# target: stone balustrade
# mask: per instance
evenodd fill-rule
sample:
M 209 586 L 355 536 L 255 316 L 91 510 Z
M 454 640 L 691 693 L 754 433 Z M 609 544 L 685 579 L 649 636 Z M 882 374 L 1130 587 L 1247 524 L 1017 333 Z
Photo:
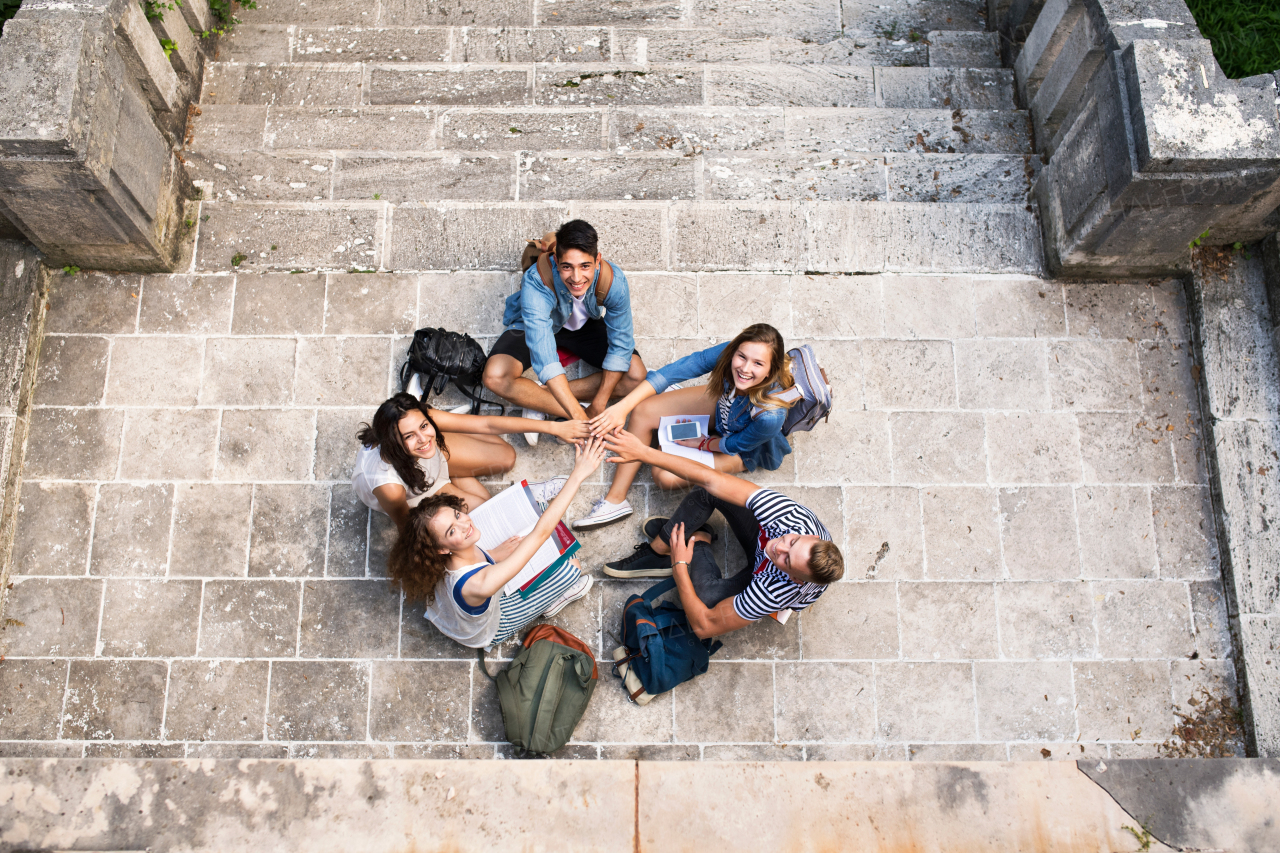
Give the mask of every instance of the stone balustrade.
M 186 126 L 188 107 L 198 95 L 205 54 L 199 38 L 192 30 L 207 31 L 212 21 L 206 0 L 187 0 L 160 20 L 149 21 L 138 0 L 26 0 L 0 36 L 0 215 L 43 251 L 49 264 L 138 271 L 164 271 L 174 268 L 183 231 L 182 203 L 193 191 L 177 152 Z
M 1055 274 L 1144 275 L 1187 267 L 1189 243 L 1198 238 L 1213 244 L 1254 241 L 1280 229 L 1280 117 L 1277 113 L 1275 79 L 1269 74 L 1237 81 L 1225 77 L 1183 0 L 988 0 L 989 22 L 1000 34 L 1004 61 L 1014 68 L 1019 98 L 1031 113 L 1036 148 L 1046 165 L 1034 184 L 1045 233 L 1046 259 Z

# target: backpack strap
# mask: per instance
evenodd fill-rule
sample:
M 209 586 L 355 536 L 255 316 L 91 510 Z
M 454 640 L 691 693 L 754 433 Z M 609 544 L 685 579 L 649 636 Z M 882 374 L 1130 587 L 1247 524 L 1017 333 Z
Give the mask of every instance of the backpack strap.
M 486 665 L 485 649 L 481 647 L 476 649 L 478 665 L 482 673 L 492 681 L 496 681 L 496 677 L 489 672 Z
M 676 583 L 673 577 L 664 580 L 656 584 L 644 592 L 641 596 L 642 599 L 651 604 L 653 600 L 670 591 L 676 588 Z

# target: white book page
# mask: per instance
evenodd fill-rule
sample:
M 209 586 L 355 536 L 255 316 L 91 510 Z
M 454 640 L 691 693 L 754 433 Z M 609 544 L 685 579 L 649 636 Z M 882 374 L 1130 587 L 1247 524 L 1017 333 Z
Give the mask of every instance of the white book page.
M 469 514 L 482 534 L 478 545 L 487 551 L 513 536 L 529 534 L 539 519 L 538 511 L 529 497 L 522 480 L 495 496 Z
M 660 447 L 663 452 L 689 459 L 714 469 L 714 457 L 711 452 L 688 447 L 667 440 L 667 427 L 673 423 L 690 421 L 699 423 L 703 437 L 709 434 L 709 415 L 691 415 L 689 416 L 665 416 L 660 419 L 659 432 L 659 439 Z

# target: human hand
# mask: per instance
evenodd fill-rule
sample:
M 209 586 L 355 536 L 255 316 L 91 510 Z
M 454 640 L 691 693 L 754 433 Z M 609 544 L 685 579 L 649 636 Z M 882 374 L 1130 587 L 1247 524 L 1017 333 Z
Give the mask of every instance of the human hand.
M 694 540 L 691 536 L 687 541 L 684 535 L 684 523 L 679 523 L 673 526 L 670 539 L 670 554 L 673 568 L 682 563 L 686 572 L 693 556 L 694 546 Z
M 629 432 L 619 429 L 605 435 L 601 438 L 606 449 L 615 454 L 608 461 L 615 464 L 640 461 L 647 448 L 636 436 Z
M 517 535 L 509 538 L 490 550 L 490 556 L 497 562 L 505 559 L 511 555 L 525 536 Z
M 624 426 L 629 413 L 622 408 L 620 404 L 616 404 L 607 408 L 599 414 L 590 419 L 590 430 L 592 435 L 601 436 L 619 429 Z
M 606 450 L 603 442 L 599 438 L 593 437 L 575 446 L 575 465 L 571 476 L 577 479 L 579 483 L 598 468 L 605 455 Z
M 560 422 L 551 422 L 551 427 L 555 436 L 566 442 L 578 444 L 586 440 L 592 431 L 587 422 L 578 420 L 568 420 Z
M 586 415 L 589 420 L 592 420 L 599 416 L 608 408 L 608 399 L 602 400 L 593 399 L 588 405 L 585 410 Z

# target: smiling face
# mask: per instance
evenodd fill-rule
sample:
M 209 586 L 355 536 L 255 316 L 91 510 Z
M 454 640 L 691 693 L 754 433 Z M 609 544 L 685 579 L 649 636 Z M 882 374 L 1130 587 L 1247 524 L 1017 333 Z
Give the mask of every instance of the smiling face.
M 767 344 L 756 342 L 744 342 L 737 347 L 731 362 L 731 375 L 736 391 L 745 392 L 764 381 L 771 369 L 771 350 Z
M 599 263 L 597 258 L 577 249 L 566 249 L 557 257 L 557 267 L 563 281 L 573 297 L 581 300 L 593 283 Z
M 480 538 L 480 532 L 466 512 L 446 507 L 436 513 L 427 524 L 432 540 L 443 553 L 453 553 L 469 547 L 477 543 Z
M 765 554 L 774 565 L 785 573 L 795 582 L 804 583 L 812 580 L 809 574 L 809 561 L 813 546 L 820 540 L 816 536 L 791 533 L 768 541 L 765 546 Z
M 438 450 L 435 429 L 425 415 L 419 411 L 410 411 L 398 421 L 397 430 L 400 436 L 403 448 L 412 456 L 416 458 L 427 459 L 432 458 Z

